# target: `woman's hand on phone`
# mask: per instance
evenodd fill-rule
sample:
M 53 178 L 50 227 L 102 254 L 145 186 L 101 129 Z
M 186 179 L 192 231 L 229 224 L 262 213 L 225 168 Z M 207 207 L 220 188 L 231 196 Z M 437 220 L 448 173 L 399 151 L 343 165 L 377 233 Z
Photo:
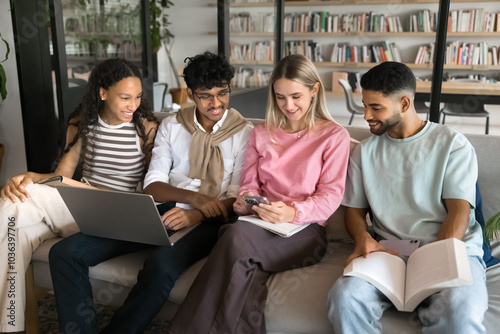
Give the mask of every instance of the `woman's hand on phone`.
M 281 201 L 273 202 L 268 205 L 264 204 L 257 206 L 252 207 L 252 211 L 253 210 L 258 213 L 259 217 L 263 220 L 275 224 L 280 223 L 291 222 L 295 217 L 295 209 L 292 207 L 287 205 Z
M 240 216 L 248 215 L 252 214 L 252 211 L 248 208 L 246 203 L 243 198 L 245 196 L 252 196 L 254 195 L 250 192 L 246 192 L 237 196 L 236 200 L 233 204 L 233 209 L 236 214 Z

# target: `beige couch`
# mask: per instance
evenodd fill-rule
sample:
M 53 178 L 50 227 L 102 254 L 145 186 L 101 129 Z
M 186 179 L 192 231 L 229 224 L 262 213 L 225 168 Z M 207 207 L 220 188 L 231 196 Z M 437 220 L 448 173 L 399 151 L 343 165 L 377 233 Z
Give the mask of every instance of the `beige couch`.
M 266 312 L 266 321 L 268 333 L 333 333 L 327 317 L 327 293 L 337 278 L 341 275 L 344 261 L 353 248 L 352 242 L 344 227 L 343 220 L 343 211 L 341 207 L 329 220 L 328 229 L 329 239 L 328 252 L 319 264 L 274 275 L 268 280 L 269 294 Z M 121 305 L 130 289 L 136 281 L 136 275 L 148 253 L 144 251 L 115 258 L 97 265 L 90 270 L 96 301 L 114 307 Z M 497 152 L 500 144 L 500 136 L 468 135 L 477 152 L 479 163 L 479 181 L 483 198 L 484 215 L 486 220 L 500 210 L 500 156 Z M 29 301 L 27 312 L 27 333 L 35 333 L 37 328 L 36 317 L 36 296 L 45 291 L 50 290 L 52 286 L 48 262 L 49 248 L 60 239 L 47 240 L 33 255 L 32 262 L 33 286 L 29 284 L 27 293 Z M 489 308 L 484 321 L 488 333 L 497 333 L 500 315 L 500 265 L 488 269 Z M 171 319 L 178 306 L 185 297 L 189 287 L 205 260 L 201 260 L 182 274 L 158 317 Z M 400 313 L 392 309 L 385 313 L 382 320 L 384 333 L 419 333 L 420 324 L 411 313 Z M 361 141 L 370 134 L 366 128 L 347 127 L 352 137 Z M 496 241 L 494 245 L 494 254 L 500 257 L 500 242 Z

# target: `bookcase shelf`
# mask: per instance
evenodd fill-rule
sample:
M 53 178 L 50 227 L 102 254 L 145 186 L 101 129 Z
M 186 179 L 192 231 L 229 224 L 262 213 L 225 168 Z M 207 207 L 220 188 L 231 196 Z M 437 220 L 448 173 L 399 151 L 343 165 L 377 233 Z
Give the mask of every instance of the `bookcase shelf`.
M 396 4 L 434 4 L 439 3 L 439 0 L 343 0 L 323 1 L 319 0 L 301 1 L 289 1 L 285 0 L 286 6 L 289 7 L 324 6 L 360 6 L 373 5 Z M 233 8 L 241 8 L 264 7 L 273 7 L 275 6 L 274 2 L 255 2 L 244 1 L 240 2 L 230 2 L 230 6 Z M 474 3 L 474 0 L 453 0 L 453 3 Z M 480 0 L 479 2 L 498 2 L 498 0 Z M 209 4 L 210 7 L 216 7 L 216 3 Z
M 366 37 L 370 38 L 383 37 L 401 37 L 405 38 L 420 37 L 432 37 L 436 34 L 433 32 L 316 32 L 287 32 L 284 37 L 306 37 L 310 38 L 315 37 Z
M 255 13 L 278 13 L 282 2 L 284 6 L 284 12 L 276 17 L 282 22 L 276 22 L 277 32 L 229 32 L 231 44 L 250 44 L 256 41 L 274 41 L 277 48 L 281 45 L 284 52 L 303 52 L 300 47 L 312 54 L 319 52 L 321 57 L 311 57 L 314 61 L 328 89 L 331 82 L 332 71 L 363 71 L 372 67 L 385 58 L 359 57 L 360 62 L 345 61 L 340 57 L 330 58 L 335 45 L 347 44 L 355 48 L 385 44 L 399 47 L 401 54 L 400 60 L 414 70 L 418 76 L 423 76 L 429 79 L 434 67 L 432 56 L 425 58 L 426 63 L 415 64 L 419 47 L 427 45 L 430 47 L 435 42 L 436 32 L 409 31 L 410 16 L 428 10 L 437 12 L 440 0 L 345 0 L 329 1 L 311 0 L 307 1 L 281 0 L 262 2 L 219 0 L 220 1 L 229 1 L 229 7 L 233 13 L 251 16 Z M 402 22 L 403 32 L 370 32 L 352 31 L 330 32 L 288 32 L 289 28 L 283 22 L 288 14 L 312 13 L 321 13 L 328 12 L 332 15 L 345 15 L 354 16 L 371 12 L 375 15 L 386 14 L 385 20 L 392 15 Z M 469 44 L 478 44 L 486 41 L 491 52 L 493 46 L 500 50 L 500 31 L 492 32 L 449 32 L 447 44 L 458 41 Z M 481 76 L 498 77 L 500 70 L 500 60 L 498 65 L 471 65 L 447 64 L 443 66 L 443 70 L 450 71 L 454 75 L 468 75 L 473 72 Z M 500 13 L 500 2 L 496 0 L 473 1 L 469 0 L 451 0 L 450 13 L 455 9 L 466 11 L 485 8 L 490 13 Z M 264 71 L 269 71 L 274 61 L 231 60 L 232 65 L 256 67 L 262 66 Z M 313 50 L 316 46 L 320 46 L 319 51 Z M 392 9 L 385 5 L 395 5 Z M 371 25 L 365 30 L 373 30 Z M 331 78 L 326 80 L 328 72 Z M 436 29 L 431 24 L 431 31 Z M 334 63 L 331 59 L 340 61 Z M 307 28 L 299 30 L 312 30 Z M 365 61 L 371 58 L 371 62 Z M 279 32 L 282 36 L 280 41 Z
M 231 32 L 231 37 L 246 37 L 250 38 L 257 37 L 272 38 L 274 37 L 274 33 L 270 32 Z
M 274 63 L 270 61 L 245 61 L 237 60 L 230 63 L 233 65 L 257 65 L 270 66 L 274 65 Z
M 316 67 L 335 68 L 355 69 L 358 68 L 370 68 L 378 64 L 373 62 L 343 62 L 339 63 L 331 62 L 312 62 Z M 433 64 L 424 64 L 404 63 L 409 67 L 413 69 L 430 69 Z

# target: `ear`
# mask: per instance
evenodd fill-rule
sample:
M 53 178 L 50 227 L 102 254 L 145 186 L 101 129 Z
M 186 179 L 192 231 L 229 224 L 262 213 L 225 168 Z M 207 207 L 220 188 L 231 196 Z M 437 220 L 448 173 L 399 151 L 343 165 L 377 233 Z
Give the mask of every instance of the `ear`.
M 186 88 L 186 90 L 188 97 L 191 101 L 194 101 L 194 98 L 192 88 L 191 90 L 188 86 L 188 88 Z
M 401 107 L 401 111 L 402 113 L 406 112 L 410 109 L 411 103 L 411 99 L 407 96 L 403 96 L 400 101 Z
M 106 100 L 107 95 L 107 91 L 103 88 L 101 87 L 99 90 L 99 96 L 102 101 Z
M 313 86 L 312 90 L 311 91 L 312 95 L 315 97 L 316 97 L 319 91 L 320 86 L 320 82 L 316 82 Z

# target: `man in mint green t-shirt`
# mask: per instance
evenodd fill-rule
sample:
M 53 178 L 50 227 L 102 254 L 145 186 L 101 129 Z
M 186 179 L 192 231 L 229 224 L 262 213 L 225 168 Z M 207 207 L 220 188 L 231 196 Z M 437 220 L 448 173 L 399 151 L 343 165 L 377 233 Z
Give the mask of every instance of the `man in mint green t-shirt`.
M 414 75 L 406 65 L 395 62 L 385 62 L 369 70 L 361 80 L 365 119 L 374 135 L 364 141 L 353 151 L 349 164 L 344 198 L 342 204 L 346 206 L 345 220 L 346 228 L 355 241 L 355 249 L 347 259 L 346 264 L 355 258 L 377 251 L 389 251 L 377 242 L 383 239 L 419 240 L 421 245 L 448 238 L 456 238 L 465 242 L 474 282 L 470 285 L 445 289 L 431 296 L 418 306 L 418 316 L 428 331 L 435 333 L 485 333 L 482 322 L 488 301 L 485 279 L 485 265 L 482 259 L 482 230 L 475 218 L 475 187 L 478 171 L 475 151 L 464 135 L 455 130 L 439 124 L 424 121 L 419 118 L 414 107 L 414 98 L 416 83 Z M 383 312 L 393 304 L 373 286 L 361 278 L 345 276 L 338 279 L 329 293 L 329 317 L 336 333 L 382 333 L 380 321 Z M 367 209 L 371 210 L 374 235 L 368 232 L 366 219 Z

